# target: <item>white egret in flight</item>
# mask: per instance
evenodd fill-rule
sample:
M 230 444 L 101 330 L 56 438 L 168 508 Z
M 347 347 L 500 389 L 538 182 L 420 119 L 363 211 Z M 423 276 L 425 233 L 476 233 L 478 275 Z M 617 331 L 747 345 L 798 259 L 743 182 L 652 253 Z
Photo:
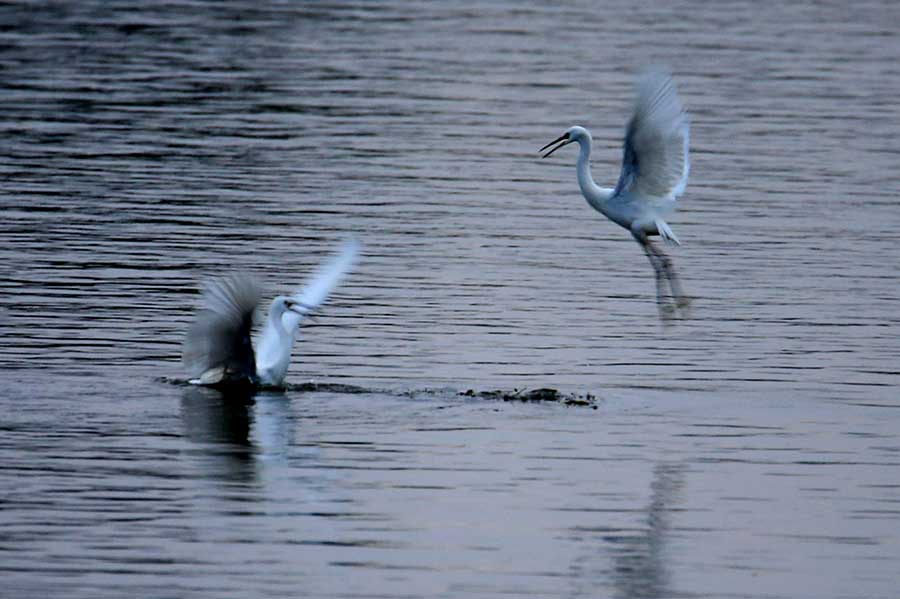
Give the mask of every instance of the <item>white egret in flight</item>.
M 243 275 L 233 275 L 207 283 L 202 298 L 202 306 L 188 332 L 184 343 L 182 361 L 192 378 L 191 383 L 226 388 L 282 385 L 290 362 L 292 348 L 302 320 L 318 308 L 355 263 L 358 253 L 358 242 L 351 241 L 344 244 L 339 251 L 322 265 L 302 289 L 292 296 L 278 296 L 271 302 L 263 330 L 258 339 L 255 354 L 251 339 L 254 313 L 261 299 L 261 288 L 254 278 Z
M 592 143 L 591 133 L 583 127 L 573 125 L 561 136 L 540 150 L 550 149 L 543 157 L 549 156 L 559 148 L 574 142 L 579 143 L 580 151 L 577 161 L 577 177 L 580 189 L 590 206 L 629 231 L 645 252 L 656 273 L 657 301 L 661 316 L 665 318 L 674 316 L 676 307 L 686 311 L 691 301 L 683 293 L 671 261 L 665 253 L 651 242 L 650 236 L 659 235 L 666 243 L 681 245 L 665 219 L 677 208 L 677 199 L 685 190 L 689 172 L 689 119 L 678 98 L 675 85 L 670 75 L 659 71 L 647 71 L 638 80 L 634 111 L 626 130 L 622 169 L 615 188 L 602 188 L 591 178 L 589 160 Z M 666 299 L 666 282 L 675 302 L 675 307 Z

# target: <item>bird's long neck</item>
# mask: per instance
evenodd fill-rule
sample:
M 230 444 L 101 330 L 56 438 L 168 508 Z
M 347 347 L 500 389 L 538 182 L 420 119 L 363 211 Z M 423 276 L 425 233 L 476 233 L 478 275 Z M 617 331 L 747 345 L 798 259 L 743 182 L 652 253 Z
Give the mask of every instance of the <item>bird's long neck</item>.
M 595 209 L 606 215 L 606 204 L 612 194 L 612 189 L 602 188 L 595 183 L 590 172 L 590 157 L 592 146 L 592 140 L 588 137 L 578 139 L 580 150 L 577 162 L 577 176 L 580 189 L 587 202 Z
M 276 298 L 270 308 L 265 329 L 257 347 L 257 373 L 262 384 L 278 386 L 282 384 L 290 362 L 293 339 L 290 332 L 283 322 L 283 317 L 286 311 L 282 298 Z
M 269 309 L 269 320 L 268 325 L 277 333 L 278 337 L 286 337 L 288 334 L 283 322 L 282 317 L 285 312 L 285 309 L 273 302 L 273 306 Z

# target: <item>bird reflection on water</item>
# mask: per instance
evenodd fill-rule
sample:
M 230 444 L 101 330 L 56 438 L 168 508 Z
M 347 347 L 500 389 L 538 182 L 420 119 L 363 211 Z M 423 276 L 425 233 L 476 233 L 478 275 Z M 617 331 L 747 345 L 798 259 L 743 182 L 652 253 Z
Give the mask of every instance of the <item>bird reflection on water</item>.
M 181 405 L 181 416 L 185 437 L 196 444 L 204 446 L 200 453 L 221 467 L 210 471 L 211 478 L 220 475 L 231 482 L 250 482 L 256 478 L 256 467 L 259 460 L 276 459 L 285 455 L 291 441 L 291 433 L 289 421 L 290 401 L 283 392 L 263 392 L 257 393 L 247 390 L 237 390 L 226 393 L 212 388 L 189 386 L 183 390 Z
M 616 590 L 615 596 L 636 599 L 648 599 L 674 596 L 666 563 L 666 545 L 671 528 L 670 515 L 684 485 L 684 463 L 660 462 L 654 466 L 650 500 L 643 510 L 643 524 L 638 530 L 628 529 L 602 529 L 591 535 L 592 530 L 580 527 L 573 530 L 573 537 L 584 543 L 590 550 L 573 564 L 573 571 L 581 573 L 573 580 L 590 581 L 596 578 L 611 580 Z M 590 566 L 597 561 L 596 546 L 599 541 L 602 550 L 612 558 L 612 566 L 609 570 L 605 559 L 600 572 Z M 574 590 L 571 596 L 593 596 L 594 586 Z

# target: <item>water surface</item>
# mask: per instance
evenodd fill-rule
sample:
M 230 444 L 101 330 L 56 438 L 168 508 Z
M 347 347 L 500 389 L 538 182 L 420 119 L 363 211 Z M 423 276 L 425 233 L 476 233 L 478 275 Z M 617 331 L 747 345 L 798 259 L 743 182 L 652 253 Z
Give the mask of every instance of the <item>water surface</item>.
M 5 390 L 0 399 L 0 572 L 13 595 L 243 597 L 267 594 L 321 597 L 894 597 L 900 569 L 898 225 L 898 6 L 891 2 L 722 4 L 525 6 L 516 2 L 409 4 L 170 1 L 11 4 L 0 7 L 0 129 L 2 133 L 0 360 Z M 606 185 L 615 181 L 635 71 L 649 62 L 670 65 L 692 117 L 692 175 L 673 228 L 684 244 L 671 252 L 693 303 L 693 317 L 666 328 L 657 318 L 651 267 L 629 235 L 590 210 L 578 193 L 571 148 L 542 161 L 536 150 L 576 122 L 594 132 L 594 177 Z M 337 241 L 351 234 L 365 243 L 364 260 L 299 343 L 288 381 L 326 383 L 236 402 L 161 380 L 180 376 L 179 347 L 203 277 L 236 270 L 259 273 L 273 294 L 294 288 Z M 599 396 L 598 410 L 462 398 L 459 391 L 541 387 Z

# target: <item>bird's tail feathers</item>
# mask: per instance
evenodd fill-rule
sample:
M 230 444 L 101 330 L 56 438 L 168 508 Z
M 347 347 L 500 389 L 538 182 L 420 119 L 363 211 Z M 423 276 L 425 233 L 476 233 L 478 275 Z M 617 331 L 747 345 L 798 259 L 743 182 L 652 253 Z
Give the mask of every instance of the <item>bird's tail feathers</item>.
M 674 245 L 681 245 L 677 237 L 667 223 L 660 219 L 656 219 L 655 224 L 658 232 L 661 237 L 667 244 Z

